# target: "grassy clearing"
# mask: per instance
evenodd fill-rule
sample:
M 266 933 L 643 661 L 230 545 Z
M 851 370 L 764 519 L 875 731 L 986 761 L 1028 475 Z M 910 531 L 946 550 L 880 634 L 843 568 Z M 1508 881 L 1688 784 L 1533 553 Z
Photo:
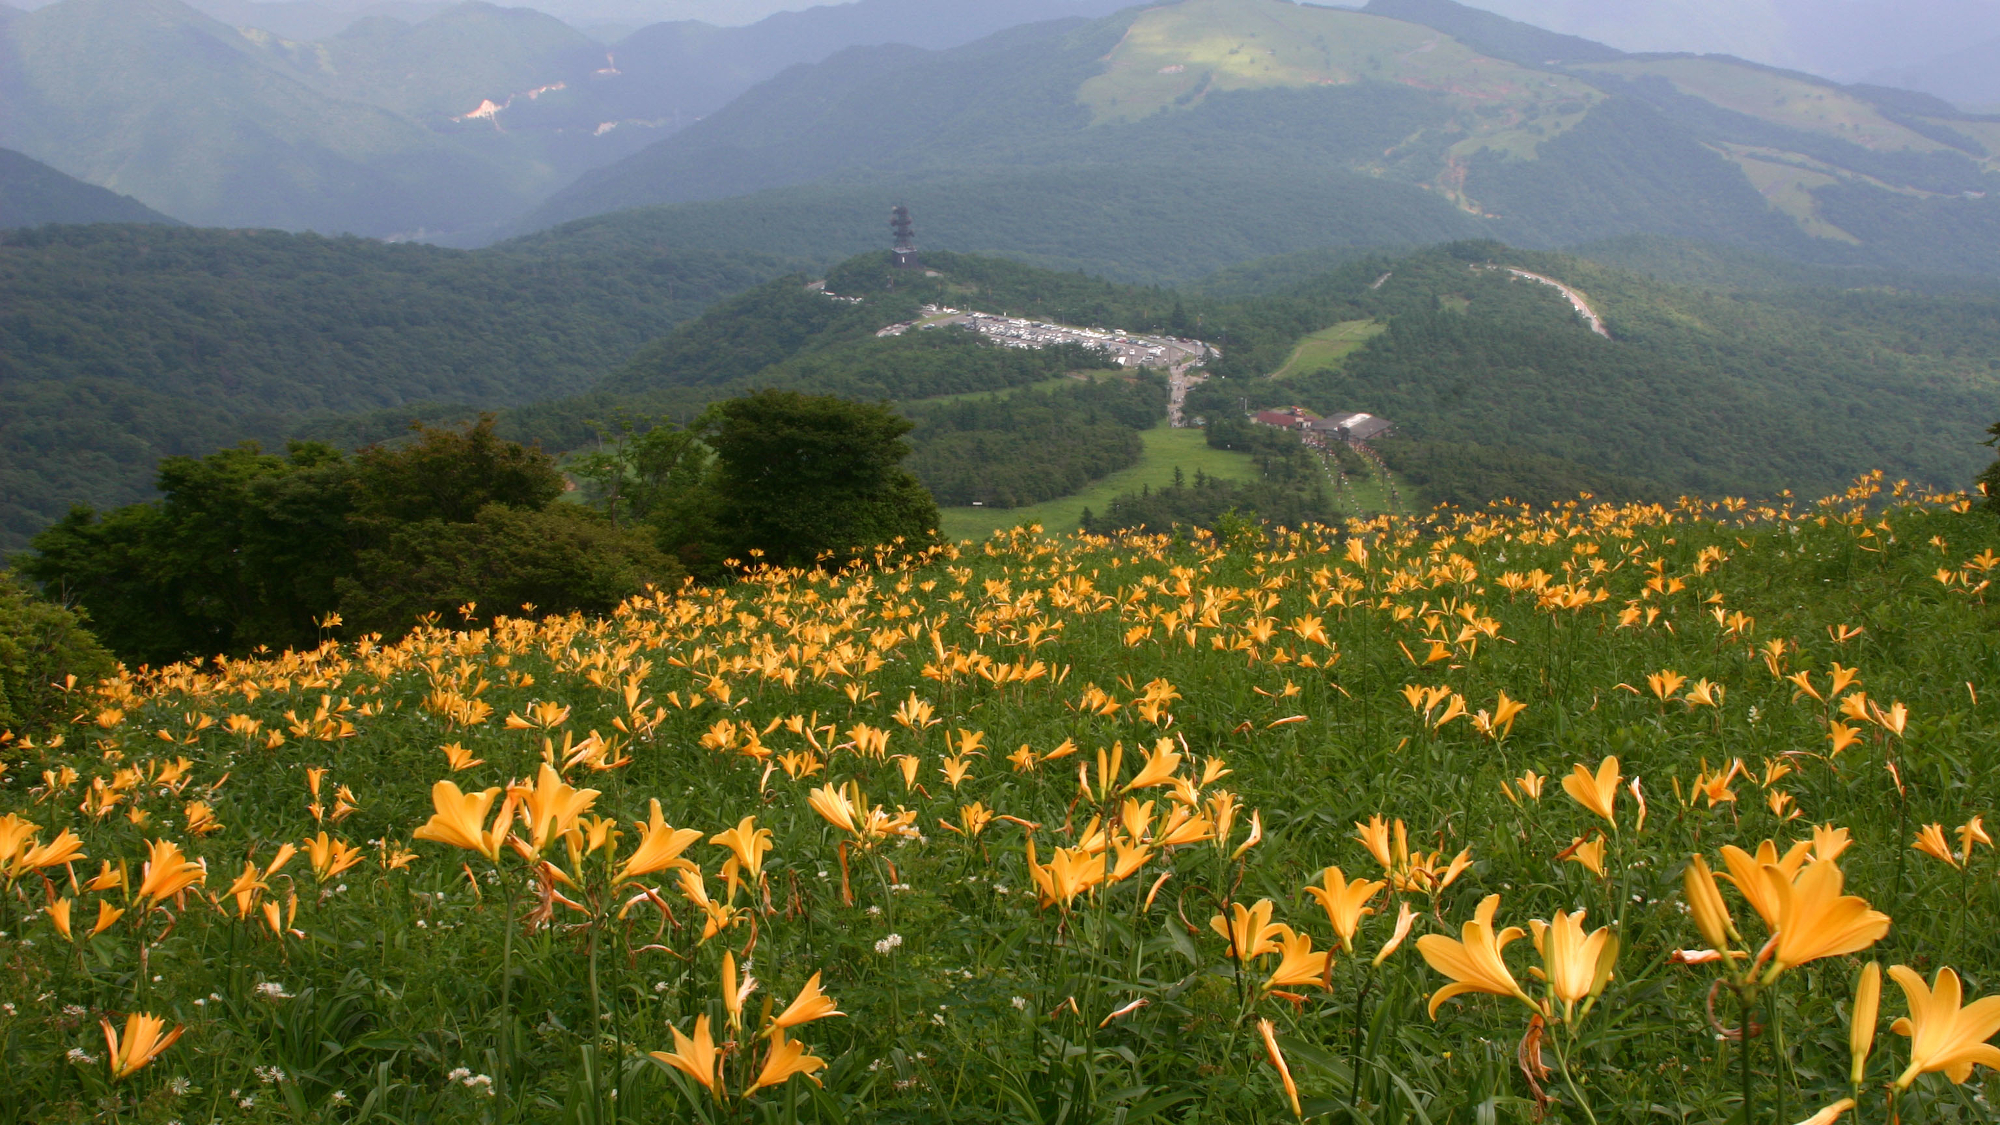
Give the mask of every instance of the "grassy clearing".
M 1387 329 L 1387 323 L 1370 319 L 1343 322 L 1303 337 L 1285 364 L 1270 377 L 1277 378 L 1334 367 L 1343 359 L 1375 336 Z
M 1257 473 L 1247 454 L 1208 447 L 1204 430 L 1158 427 L 1140 433 L 1146 448 L 1138 464 L 1107 476 L 1080 492 L 1036 505 L 1009 509 L 943 508 L 943 534 L 952 540 L 983 539 L 997 529 L 1037 524 L 1054 534 L 1078 528 L 1084 507 L 1102 512 L 1116 496 L 1148 486 L 1158 488 L 1171 484 L 1177 466 L 1190 479 L 1197 471 L 1229 479 L 1248 479 Z
M 1918 1055 L 1890 1021 L 1909 1014 L 1921 1045 L 1943 1038 L 1906 972 L 1885 985 L 1859 1080 L 1850 1085 L 1849 1018 L 1863 961 L 1963 973 L 1967 1000 L 2000 990 L 2000 858 L 1975 830 L 2000 793 L 2000 636 L 1989 586 L 2000 529 L 1962 497 L 1890 498 L 1871 485 L 1817 506 L 1586 509 L 1378 521 L 1236 543 L 1008 537 L 882 572 L 759 574 L 736 586 L 637 599 L 612 618 L 497 619 L 76 686 L 74 723 L 6 744 L 0 821 L 1 1120 L 45 1123 L 290 1122 L 1290 1122 L 1795 1122 L 1853 1095 L 1866 1122 L 1983 1122 L 2000 1084 L 1969 1055 Z M 144 1014 L 185 1032 L 153 1057 Z M 1533 924 L 1546 940 L 1495 940 L 1498 929 Z M 1714 887 L 1690 856 L 1734 878 Z

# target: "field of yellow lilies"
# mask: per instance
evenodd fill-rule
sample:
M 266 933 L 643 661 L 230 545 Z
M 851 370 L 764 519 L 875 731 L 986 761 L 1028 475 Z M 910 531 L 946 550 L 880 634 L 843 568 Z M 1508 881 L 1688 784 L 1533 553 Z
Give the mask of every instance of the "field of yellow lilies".
M 1015 533 L 835 574 L 751 569 L 729 587 L 653 593 L 600 620 L 473 605 L 398 642 L 330 637 L 322 647 L 69 684 L 75 719 L 61 731 L 6 737 L 0 805 L 0 1119 L 27 1122 L 1247 1122 L 1989 1122 L 2000 1096 L 2000 857 L 1983 819 L 2000 803 L 2000 610 L 1990 604 L 2000 531 L 1967 497 L 1920 495 L 1874 477 L 1819 503 L 1503 508 L 1294 531 L 1112 540 Z

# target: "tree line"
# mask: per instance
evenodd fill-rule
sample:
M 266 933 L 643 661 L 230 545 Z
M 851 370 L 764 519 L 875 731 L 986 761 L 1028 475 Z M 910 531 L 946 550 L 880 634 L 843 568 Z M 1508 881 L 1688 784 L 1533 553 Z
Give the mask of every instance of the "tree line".
M 628 427 L 574 467 L 585 488 L 577 489 L 548 452 L 499 437 L 491 415 L 458 429 L 419 426 L 407 441 L 368 447 L 351 456 L 321 443 L 292 443 L 281 456 L 248 443 L 201 457 L 168 458 L 158 468 L 160 499 L 103 512 L 80 506 L 36 537 L 14 567 L 54 603 L 77 607 L 106 648 L 128 662 L 154 664 L 269 648 L 310 647 L 324 638 L 398 634 L 425 620 L 489 620 L 497 615 L 606 612 L 646 588 L 674 589 L 690 578 L 725 579 L 733 564 L 836 565 L 878 549 L 919 550 L 936 535 L 936 503 L 904 467 L 910 422 L 881 405 L 773 390 L 718 403 L 693 426 Z M 8 587 L 0 586 L 0 626 L 25 635 L 52 625 L 14 625 Z M 0 644 L 0 668 L 39 665 Z

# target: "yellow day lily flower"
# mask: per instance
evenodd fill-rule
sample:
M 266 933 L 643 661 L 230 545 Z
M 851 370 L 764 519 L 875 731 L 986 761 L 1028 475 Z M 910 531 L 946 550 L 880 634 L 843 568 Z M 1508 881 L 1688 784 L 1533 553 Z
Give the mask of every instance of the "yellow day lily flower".
M 1114 842 L 1115 860 L 1106 877 L 1107 881 L 1113 883 L 1121 882 L 1139 871 L 1157 854 L 1155 849 L 1119 838 Z
M 1922 977 L 1906 966 L 1895 965 L 1888 972 L 1905 993 L 1911 1012 L 1893 1023 L 1890 1030 L 1911 1038 L 1911 1063 L 1895 1081 L 1897 1090 L 1906 1089 L 1920 1074 L 1942 1070 L 1954 1084 L 1963 1084 L 1977 1064 L 2000 1070 L 2000 1049 L 1986 1042 L 2000 1029 L 2000 996 L 1984 997 L 1961 1009 L 1961 986 L 1957 974 L 1949 967 L 1938 969 L 1934 987 L 1927 987 Z
M 65 940 L 73 940 L 71 926 L 72 900 L 66 896 L 48 904 L 47 913 L 51 924 Z
M 127 912 L 123 909 L 112 907 L 108 901 L 100 900 L 98 917 L 88 937 L 94 937 L 101 933 L 117 922 Z
M 1830 1104 L 1797 1124 L 1800 1125 L 1832 1125 L 1844 1114 L 1855 1107 L 1856 1103 L 1853 1098 L 1847 1097 Z
M 1881 968 L 1878 962 L 1869 962 L 1863 969 L 1855 991 L 1850 1018 L 1851 1085 L 1858 1087 L 1862 1084 L 1876 1029 L 1881 989 Z
M 1146 838 L 1153 819 L 1154 801 L 1141 802 L 1134 798 L 1127 798 L 1120 811 L 1119 823 L 1131 840 L 1136 843 Z
M 1814 858 L 1822 860 L 1836 859 L 1851 843 L 1849 832 L 1845 827 L 1837 828 L 1829 824 L 1822 826 L 1817 826 L 1813 829 L 1812 852 Z
M 518 799 L 523 818 L 529 829 L 528 845 L 533 854 L 540 854 L 552 840 L 568 832 L 599 796 L 599 791 L 592 789 L 577 789 L 567 784 L 557 770 L 546 761 L 541 764 L 534 787 L 516 785 L 508 787 L 509 798 Z
M 1605 841 L 1601 835 L 1597 835 L 1586 841 L 1581 838 L 1576 838 L 1557 858 L 1580 864 L 1597 877 L 1602 878 L 1605 873 L 1604 863 Z
M 148 859 L 142 869 L 140 896 L 156 904 L 180 894 L 192 886 L 205 881 L 206 870 L 201 864 L 187 859 L 176 843 L 159 839 L 148 843 Z
M 40 826 L 13 813 L 0 816 L 0 865 L 12 870 L 19 855 L 28 846 L 27 842 L 40 831 Z
M 137 1073 L 175 1043 L 185 1031 L 184 1026 L 176 1026 L 172 1031 L 162 1035 L 166 1020 L 152 1015 L 134 1012 L 128 1015 L 122 1037 L 108 1019 L 100 1021 L 106 1039 L 111 1078 L 115 1082 Z
M 896 762 L 901 772 L 905 785 L 906 792 L 914 789 L 917 784 L 917 778 L 921 765 L 921 758 L 915 755 L 905 754 L 899 754 L 890 759 Z
M 1353 939 L 1362 918 L 1375 912 L 1367 903 L 1386 886 L 1386 882 L 1357 879 L 1350 883 L 1338 866 L 1330 866 L 1322 872 L 1321 885 L 1306 887 L 1307 892 L 1321 904 L 1344 951 L 1352 954 Z
M 1407 847 L 1400 848 L 1401 856 L 1392 854 L 1390 842 L 1390 827 L 1379 813 L 1371 816 L 1366 826 L 1357 822 L 1355 838 L 1360 841 L 1385 872 L 1392 872 L 1407 863 Z M 1399 819 L 1396 823 L 1398 842 L 1404 838 L 1402 823 Z
M 1273 903 L 1267 899 L 1262 899 L 1247 909 L 1240 903 L 1230 903 L 1228 915 L 1219 913 L 1210 920 L 1210 928 L 1229 943 L 1229 955 L 1241 964 L 1266 954 L 1279 952 L 1279 946 L 1272 940 L 1287 929 L 1272 923 Z
M 485 827 L 486 815 L 503 790 L 496 786 L 477 793 L 463 793 L 452 781 L 440 780 L 432 788 L 434 815 L 411 834 L 414 839 L 428 840 L 475 852 L 496 863 L 511 825 L 516 798 L 510 795 L 489 831 Z
M 823 1059 L 806 1053 L 804 1045 L 786 1038 L 782 1028 L 774 1028 L 766 1059 L 748 1092 L 782 1084 L 795 1075 L 803 1075 L 819 1084 L 813 1073 L 827 1065 Z
M 825 1018 L 838 1017 L 846 1015 L 837 1010 L 835 1002 L 821 990 L 821 973 L 815 972 L 793 1001 L 772 1021 L 775 1029 L 787 1029 Z
M 1778 906 L 1775 945 L 1766 979 L 1773 979 L 1784 970 L 1816 959 L 1856 952 L 1871 945 L 1885 935 L 1892 921 L 1888 915 L 1870 908 L 1866 900 L 1842 893 L 1844 875 L 1834 861 L 1814 861 L 1794 879 L 1787 879 L 1778 865 L 1764 866 L 1765 881 Z
M 701 941 L 705 942 L 721 932 L 734 926 L 739 920 L 739 911 L 731 903 L 718 903 L 708 895 L 703 877 L 700 870 L 691 866 L 680 869 L 677 873 L 683 896 L 693 905 L 703 911 L 705 919 Z
M 1372 967 L 1378 967 L 1401 946 L 1407 937 L 1416 918 L 1416 914 L 1407 901 L 1399 901 L 1398 917 L 1391 937 L 1380 949 L 1371 962 Z
M 1703 857 L 1696 855 L 1691 858 L 1684 873 L 1684 897 L 1698 929 L 1711 949 L 1727 951 L 1731 939 L 1736 937 L 1736 929 L 1726 904 Z
M 1622 777 L 1619 772 L 1619 761 L 1615 755 L 1606 757 L 1594 774 L 1582 764 L 1575 765 L 1571 774 L 1563 779 L 1563 788 L 1577 803 L 1615 826 L 1615 802 Z
M 688 847 L 702 838 L 702 832 L 690 829 L 676 829 L 665 822 L 658 799 L 651 799 L 648 822 L 634 822 L 640 834 L 639 844 L 616 873 L 614 881 L 623 882 L 665 870 L 693 868 L 693 863 L 680 857 Z
M 960 822 L 956 824 L 940 819 L 939 823 L 940 827 L 969 839 L 978 838 L 995 818 L 995 814 L 984 806 L 982 802 L 976 802 L 961 807 Z
M 261 892 L 269 889 L 268 883 L 264 881 L 259 870 L 254 863 L 246 861 L 244 870 L 224 893 L 224 897 L 232 897 L 236 898 L 239 918 L 247 917 Z
M 773 833 L 769 828 L 757 829 L 754 817 L 745 816 L 735 828 L 717 834 L 709 839 L 709 844 L 727 847 L 740 865 L 741 869 L 750 872 L 755 880 L 761 882 L 764 858 L 772 848 Z
M 1539 801 L 1547 778 L 1528 769 L 1511 783 L 1503 782 L 1503 789 L 1510 797 L 1518 802 L 1518 798 L 1512 797 L 1513 789 L 1518 789 L 1519 793 L 1531 800 Z
M 1275 1037 L 1275 1026 L 1270 1019 L 1260 1019 L 1258 1024 L 1260 1033 L 1265 1045 L 1268 1059 L 1279 1074 L 1290 1104 L 1296 1118 L 1303 1119 L 1303 1115 L 1297 1087 Z
M 1959 861 L 1953 854 L 1947 841 L 1941 824 L 1933 823 L 1922 826 L 1912 845 L 1913 849 L 1933 857 L 1955 868 L 1960 866 Z
M 652 1051 L 649 1055 L 663 1064 L 687 1075 L 719 1099 L 721 1095 L 719 1075 L 720 1057 L 711 1035 L 708 1015 L 696 1017 L 694 1034 L 692 1038 L 681 1033 L 677 1027 L 669 1026 L 675 1044 L 673 1052 Z
M 736 964 L 733 952 L 724 950 L 720 970 L 720 992 L 729 1024 L 732 1029 L 740 1029 L 743 1022 L 743 1005 L 757 986 L 757 980 L 746 971 L 739 982 Z
M 66 827 L 46 845 L 23 847 L 9 867 L 10 878 L 28 872 L 66 864 L 77 859 L 87 858 L 82 851 L 82 841 Z
M 1768 928 L 1776 929 L 1778 909 L 1776 899 L 1769 893 L 1761 871 L 1764 866 L 1774 865 L 1782 871 L 1788 881 L 1795 876 L 1804 864 L 1811 849 L 1810 841 L 1794 844 L 1781 859 L 1772 840 L 1760 842 L 1755 857 L 1733 845 L 1724 846 L 1720 851 L 1730 872 L 1726 876 L 1762 918 Z
M 835 784 L 812 789 L 809 794 L 809 805 L 824 819 L 834 826 L 854 835 L 859 834 L 854 818 L 855 814 L 854 806 L 842 789 Z
M 1504 962 L 1502 953 L 1507 944 L 1523 936 L 1525 932 L 1516 926 L 1495 933 L 1492 923 L 1501 897 L 1490 894 L 1479 904 L 1473 920 L 1463 924 L 1461 941 L 1435 934 L 1422 935 L 1417 942 L 1419 952 L 1433 969 L 1451 978 L 1452 982 L 1437 990 L 1430 999 L 1429 1012 L 1432 1018 L 1443 1001 L 1468 993 L 1483 993 L 1517 998 L 1538 1013 L 1542 1010 L 1521 988 Z
M 1101 852 L 1093 854 L 1084 848 L 1059 848 L 1047 865 L 1037 864 L 1033 837 L 1027 839 L 1027 867 L 1039 890 L 1042 906 L 1059 905 L 1066 907 L 1077 897 L 1105 880 L 1106 861 Z
M 1597 995 L 1610 979 L 1617 952 L 1617 941 L 1608 927 L 1602 927 L 1586 936 L 1582 925 L 1586 912 L 1580 909 L 1572 914 L 1556 911 L 1551 922 L 1531 921 L 1535 945 L 1544 962 L 1541 972 L 1553 997 L 1563 1005 L 1563 1019 L 1570 1020 L 1575 1004 L 1584 998 Z
M 1168 816 L 1156 838 L 1157 843 L 1164 847 L 1184 846 L 1209 840 L 1215 837 L 1215 825 L 1206 815 L 1195 812 L 1187 805 L 1177 805 Z
M 1960 826 L 1956 831 L 1961 844 L 1963 861 L 1969 863 L 1972 853 L 1974 843 L 1982 843 L 1992 849 L 1993 840 L 1983 827 L 1983 817 L 1975 815 L 1965 824 Z
M 317 881 L 323 884 L 361 862 L 365 855 L 359 848 L 332 837 L 322 830 L 318 835 L 305 841 L 308 856 Z
M 1178 769 L 1183 756 L 1172 749 L 1173 743 L 1168 739 L 1160 739 L 1137 775 L 1120 790 L 1126 792 L 1168 784 Z
M 1332 960 L 1332 951 L 1314 953 L 1310 934 L 1295 932 L 1288 926 L 1279 925 L 1274 927 L 1280 961 L 1262 986 L 1265 991 L 1280 987 L 1320 984 L 1324 983 L 1330 971 Z

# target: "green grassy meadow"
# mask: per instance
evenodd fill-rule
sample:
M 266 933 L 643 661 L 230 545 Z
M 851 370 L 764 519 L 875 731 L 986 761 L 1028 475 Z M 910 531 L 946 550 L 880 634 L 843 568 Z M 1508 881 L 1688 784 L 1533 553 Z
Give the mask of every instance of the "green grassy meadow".
M 1271 373 L 1271 378 L 1282 378 L 1297 373 L 1331 368 L 1375 336 L 1387 329 L 1387 323 L 1370 319 L 1343 322 L 1303 337 L 1282 367 Z
M 1984 1121 L 2000 1080 L 1947 1037 L 1957 1002 L 2000 991 L 2000 861 L 1982 824 L 2000 791 L 1994 518 L 1963 497 L 1897 494 L 1870 480 L 1843 497 L 1782 508 L 1730 502 L 1391 517 L 1276 536 L 1098 539 L 1010 534 L 876 570 L 752 573 L 735 585 L 635 598 L 609 619 L 466 616 L 395 641 L 332 636 L 320 649 L 135 672 L 73 688 L 76 718 L 60 730 L 9 734 L 0 821 L 0 1120 L 58 1122 L 1280 1122 L 1797 1122 L 1853 1097 L 1859 1121 Z M 1855 1002 L 1867 964 L 1891 967 L 1877 1005 Z M 1993 1029 L 1968 1007 L 1965 1044 Z
M 1074 494 L 1039 504 L 1008 509 L 966 508 L 943 508 L 941 530 L 945 538 L 982 540 L 996 530 L 1038 524 L 1051 533 L 1059 534 L 1078 528 L 1083 509 L 1104 510 L 1115 496 L 1140 490 L 1143 485 L 1158 488 L 1171 484 L 1177 467 L 1191 480 L 1196 471 L 1229 479 L 1253 478 L 1256 471 L 1248 454 L 1210 448 L 1204 430 L 1158 427 L 1140 433 L 1146 449 L 1139 463 L 1106 476 Z

